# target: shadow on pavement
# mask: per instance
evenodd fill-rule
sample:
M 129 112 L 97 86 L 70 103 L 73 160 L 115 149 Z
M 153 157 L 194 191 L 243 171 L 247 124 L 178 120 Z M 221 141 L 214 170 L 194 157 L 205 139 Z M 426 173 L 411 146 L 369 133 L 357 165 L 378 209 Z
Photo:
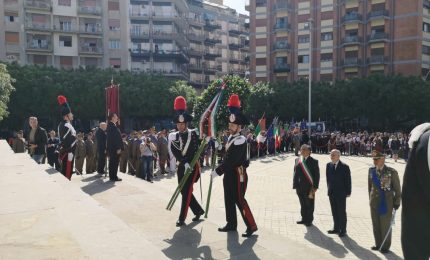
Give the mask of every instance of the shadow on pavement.
M 391 260 L 403 260 L 403 258 L 399 256 L 392 251 L 390 251 L 390 252 L 384 255 L 386 259 Z
M 163 240 L 171 245 L 167 248 L 162 250 L 162 251 L 168 258 L 173 259 L 213 259 L 211 250 L 209 246 L 199 246 L 201 239 L 201 234 L 197 230 L 193 229 L 199 222 L 194 222 L 182 227 L 177 231 L 176 231 L 171 239 Z
M 105 182 L 101 179 L 98 179 L 94 181 L 81 188 L 84 192 L 91 196 L 98 193 L 101 193 L 115 186 L 115 183 L 110 181 Z
M 255 253 L 253 249 L 253 248 L 257 241 L 258 236 L 252 236 L 246 239 L 242 242 L 242 244 L 239 243 L 239 235 L 237 231 L 235 232 L 228 232 L 227 235 L 227 250 L 229 251 L 230 255 L 230 259 L 244 259 L 251 260 L 260 259 Z
M 363 247 L 362 247 L 356 243 L 356 241 L 351 238 L 348 236 L 349 237 L 345 237 L 341 238 L 342 241 L 345 247 L 351 252 L 359 259 L 377 259 L 379 258 L 375 253 L 370 250 Z
M 327 250 L 330 251 L 330 254 L 337 258 L 345 258 L 345 257 L 348 252 L 343 246 L 337 243 L 333 240 L 333 238 L 327 236 L 323 233 L 315 226 L 310 226 L 312 227 L 307 227 L 307 233 L 306 233 L 304 238 L 315 245 L 322 248 Z
M 58 171 L 54 168 L 48 168 L 50 169 L 46 169 L 45 172 L 51 175 L 51 174 L 55 174 L 60 172 Z

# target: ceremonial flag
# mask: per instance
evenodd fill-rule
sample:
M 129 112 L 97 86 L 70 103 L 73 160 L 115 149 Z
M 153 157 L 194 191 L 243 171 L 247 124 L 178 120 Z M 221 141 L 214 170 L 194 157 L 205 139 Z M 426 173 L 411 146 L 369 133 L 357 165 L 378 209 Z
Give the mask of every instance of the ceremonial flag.
M 111 80 L 111 84 L 109 87 L 105 88 L 106 102 L 106 117 L 108 117 L 110 113 L 116 113 L 119 117 L 120 113 L 119 96 L 119 84 L 117 85 L 113 84 L 113 79 Z
M 259 118 L 258 124 L 255 130 L 255 136 L 258 136 L 261 131 L 264 130 L 265 130 L 266 120 L 264 117 L 265 117 L 265 112 L 261 118 L 260 120 Z

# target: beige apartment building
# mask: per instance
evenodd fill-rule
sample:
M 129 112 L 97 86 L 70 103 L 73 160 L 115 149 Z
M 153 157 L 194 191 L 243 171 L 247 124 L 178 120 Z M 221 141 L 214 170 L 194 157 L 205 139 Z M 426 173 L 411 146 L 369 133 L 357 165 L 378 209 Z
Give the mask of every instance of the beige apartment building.
M 345 79 L 353 77 L 365 77 L 373 73 L 414 75 L 426 77 L 430 68 L 430 1 L 425 0 L 289 0 L 250 0 L 245 8 L 250 12 L 250 77 L 252 82 L 265 81 L 265 82 L 285 80 L 292 81 L 308 77 L 310 64 L 312 73 L 312 79 L 316 81 L 331 81 Z M 308 58 L 312 48 L 311 59 Z
M 221 1 L 149 0 L 144 1 L 134 0 L 2 0 L 0 6 L 0 60 L 25 64 L 45 65 L 60 68 L 94 67 L 109 68 L 164 75 L 189 81 L 195 87 L 204 87 L 212 80 L 219 76 L 230 74 L 244 75 L 247 69 L 247 31 L 245 27 L 246 16 L 237 14 L 234 10 L 223 5 Z

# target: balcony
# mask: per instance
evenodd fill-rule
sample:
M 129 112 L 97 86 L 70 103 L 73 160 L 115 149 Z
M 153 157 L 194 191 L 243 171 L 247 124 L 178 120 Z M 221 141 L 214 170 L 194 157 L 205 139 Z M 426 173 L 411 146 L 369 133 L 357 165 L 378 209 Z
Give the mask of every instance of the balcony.
M 362 15 L 357 13 L 350 13 L 345 15 L 344 15 L 341 20 L 342 20 L 342 23 L 357 22 L 362 22 Z
M 204 41 L 206 37 L 202 34 L 189 33 L 187 36 L 190 41 L 200 42 Z
M 204 25 L 205 23 L 205 21 L 201 19 L 197 18 L 188 18 L 187 20 L 190 25 L 192 25 L 200 27 Z
M 51 29 L 51 25 L 48 23 L 42 23 L 28 22 L 25 24 L 25 28 L 30 30 L 43 31 L 50 31 Z
M 201 49 L 195 49 L 191 47 L 190 47 L 188 51 L 188 55 L 196 57 L 200 57 L 204 55 L 205 52 Z
M 181 46 L 188 46 L 188 42 L 185 37 L 184 34 L 173 32 L 159 31 L 155 31 L 151 34 L 153 39 L 160 40 L 173 40 Z
M 291 49 L 291 45 L 286 41 L 278 41 L 276 42 L 275 42 L 274 46 L 274 50 L 277 51 L 289 51 Z
M 217 58 L 222 57 L 222 55 L 221 51 L 211 50 L 206 50 L 204 55 L 206 59 L 213 59 Z
M 189 79 L 189 74 L 185 66 L 179 68 L 168 70 L 154 70 L 154 73 L 158 73 L 162 74 L 167 77 L 177 78 L 188 81 Z
M 78 28 L 75 24 L 69 25 L 71 24 L 66 25 L 57 23 L 58 24 L 54 24 L 53 29 L 55 31 L 60 32 L 64 32 L 73 33 L 78 32 Z
M 202 73 L 204 69 L 202 65 L 196 64 L 189 64 L 189 71 L 195 73 Z
M 52 45 L 50 41 L 46 40 L 42 40 L 32 39 L 34 40 L 29 40 L 27 43 L 26 49 L 29 51 L 34 51 L 47 52 L 51 52 L 52 50 Z
M 82 54 L 99 55 L 103 55 L 103 48 L 99 46 L 95 46 L 81 45 L 79 49 L 79 53 Z
M 229 32 L 230 36 L 238 36 L 242 34 L 242 30 L 241 30 L 239 25 L 230 25 L 229 28 Z
M 176 13 L 158 13 L 154 12 L 152 17 L 154 21 L 171 21 L 175 23 L 180 28 L 184 30 L 184 31 L 188 29 L 188 25 L 186 19 Z
M 348 35 L 343 38 L 342 43 L 344 45 L 348 45 L 361 44 L 362 40 L 362 37 L 356 36 L 348 36 Z
M 101 15 L 102 11 L 101 7 L 99 6 L 79 6 L 78 9 L 78 14 L 92 15 L 99 16 Z
M 389 35 L 386 33 L 381 32 L 377 33 L 372 33 L 372 34 L 368 36 L 368 41 L 371 42 L 388 41 L 389 39 Z
M 388 62 L 388 58 L 382 55 L 377 55 L 379 56 L 372 56 L 367 59 L 367 63 L 370 65 L 386 64 Z
M 51 2 L 50 0 L 44 0 L 46 1 L 40 0 L 25 0 L 24 6 L 28 9 L 33 9 L 37 10 L 50 11 L 52 7 Z
M 361 65 L 361 60 L 357 58 L 345 58 L 342 63 L 343 63 L 344 68 L 345 67 L 356 67 L 360 65 Z
M 277 12 L 284 11 L 292 10 L 293 9 L 291 4 L 289 3 L 285 3 L 285 2 L 283 3 L 278 3 L 273 6 L 273 10 Z
M 159 50 L 155 52 L 154 51 L 153 56 L 155 60 L 160 60 L 173 59 L 179 61 L 177 62 L 187 63 L 189 62 L 189 58 L 188 57 L 183 51 L 179 50 Z
M 290 65 L 288 64 L 276 64 L 274 70 L 275 73 L 281 73 L 290 72 L 291 68 L 290 70 Z
M 149 58 L 151 54 L 151 52 L 147 50 L 139 49 L 133 49 L 135 50 L 130 50 L 130 56 L 133 58 Z
M 430 9 L 430 1 L 428 0 L 423 0 L 423 7 L 429 9 Z
M 242 55 L 230 54 L 229 59 L 230 57 L 230 63 L 239 63 L 244 60 L 244 57 Z
M 217 65 L 208 64 L 204 64 L 203 66 L 205 73 L 210 74 L 214 74 L 219 70 Z
M 79 31 L 80 33 L 91 34 L 102 34 L 103 31 L 101 26 L 100 24 L 96 24 L 90 25 L 86 24 L 88 25 L 81 25 Z
M 389 18 L 389 14 L 388 10 L 378 10 L 376 11 L 371 11 L 368 15 L 369 19 L 385 17 L 385 18 Z
M 232 50 L 238 50 L 244 47 L 244 44 L 239 42 L 232 42 L 234 43 L 229 43 L 229 49 Z
M 205 42 L 204 41 L 205 45 L 213 45 L 220 44 L 223 42 L 221 41 L 223 40 L 214 38 L 206 37 Z
M 211 31 L 215 30 L 220 29 L 222 28 L 220 24 L 219 24 L 214 21 L 206 20 L 204 25 L 204 29 L 208 31 Z
M 290 31 L 291 29 L 291 25 L 287 23 L 276 23 L 274 26 L 274 28 L 275 32 L 282 31 Z
M 150 14 L 149 11 L 134 12 L 130 11 L 129 13 L 130 17 L 130 19 L 139 20 L 145 20 L 149 19 Z
M 130 30 L 130 35 L 131 39 L 149 39 L 150 37 L 149 31 L 142 31 L 134 30 Z
M 245 70 L 236 68 L 230 68 L 229 70 L 229 74 L 238 75 L 242 77 L 245 75 Z

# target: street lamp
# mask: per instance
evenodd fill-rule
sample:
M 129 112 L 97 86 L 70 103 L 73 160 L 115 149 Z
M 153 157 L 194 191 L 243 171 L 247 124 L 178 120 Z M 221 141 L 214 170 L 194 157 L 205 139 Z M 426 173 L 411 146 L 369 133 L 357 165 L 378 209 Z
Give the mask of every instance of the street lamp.
M 311 94 L 312 74 L 312 33 L 313 19 L 311 18 L 308 19 L 308 24 L 310 35 L 309 39 L 310 43 L 309 52 L 309 73 L 308 82 L 309 86 L 308 101 L 308 130 L 309 144 L 311 144 Z

